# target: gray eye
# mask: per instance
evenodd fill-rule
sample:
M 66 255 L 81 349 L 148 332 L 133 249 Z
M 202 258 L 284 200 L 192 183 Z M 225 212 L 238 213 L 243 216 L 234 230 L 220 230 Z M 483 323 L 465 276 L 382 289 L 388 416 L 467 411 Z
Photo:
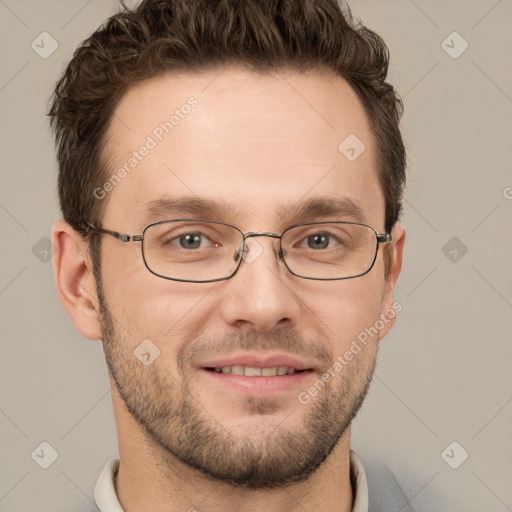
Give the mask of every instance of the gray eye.
M 326 249 L 329 245 L 330 235 L 324 234 L 315 234 L 307 237 L 307 243 L 309 248 L 316 249 Z
M 201 241 L 202 235 L 198 233 L 192 233 L 180 236 L 178 240 L 181 247 L 185 249 L 195 249 L 201 247 Z

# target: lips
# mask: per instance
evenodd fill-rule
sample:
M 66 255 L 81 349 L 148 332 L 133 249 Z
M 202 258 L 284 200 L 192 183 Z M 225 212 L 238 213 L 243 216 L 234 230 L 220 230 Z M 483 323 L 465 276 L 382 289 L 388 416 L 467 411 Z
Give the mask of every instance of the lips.
M 207 388 L 215 389 L 219 386 L 223 387 L 226 393 L 236 392 L 250 395 L 265 396 L 276 396 L 282 393 L 304 388 L 315 369 L 312 364 L 284 353 L 276 353 L 246 352 L 236 354 L 231 356 L 206 359 L 197 365 L 202 374 L 207 380 Z
M 257 367 L 237 365 L 228 366 L 210 368 L 205 368 L 208 370 L 224 374 L 243 375 L 249 377 L 267 377 L 287 375 L 293 374 L 297 371 L 307 371 L 305 370 L 297 370 L 292 367 L 283 366 L 265 367 Z
M 286 354 L 269 354 L 265 356 L 253 353 L 246 353 L 233 356 L 206 361 L 200 365 L 203 369 L 219 373 L 252 376 L 280 376 L 313 369 L 312 365 Z

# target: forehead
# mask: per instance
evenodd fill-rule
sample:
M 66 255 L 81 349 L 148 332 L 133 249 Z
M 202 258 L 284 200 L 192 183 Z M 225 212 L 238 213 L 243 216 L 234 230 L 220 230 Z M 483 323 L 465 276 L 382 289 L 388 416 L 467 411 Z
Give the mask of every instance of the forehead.
M 370 221 L 381 222 L 384 216 L 384 201 L 378 182 L 375 149 L 367 118 L 359 98 L 344 79 L 324 72 L 306 73 L 283 71 L 261 75 L 247 70 L 225 68 L 199 73 L 164 74 L 130 88 L 115 109 L 109 129 L 104 157 L 110 166 L 106 180 L 113 183 L 105 195 L 107 202 L 104 224 L 139 228 L 148 213 L 148 205 L 177 196 L 203 199 L 224 204 L 240 218 L 222 220 L 252 222 L 258 226 L 245 224 L 246 229 L 262 229 L 261 222 L 273 224 L 286 206 L 313 198 L 347 199 L 358 206 Z

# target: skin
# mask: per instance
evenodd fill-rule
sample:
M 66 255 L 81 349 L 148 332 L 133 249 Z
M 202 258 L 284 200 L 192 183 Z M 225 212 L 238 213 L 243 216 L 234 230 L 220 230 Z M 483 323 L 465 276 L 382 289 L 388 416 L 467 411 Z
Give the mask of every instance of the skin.
M 306 280 L 293 276 L 276 256 L 274 238 L 249 239 L 263 250 L 251 264 L 244 261 L 234 278 L 214 283 L 184 283 L 158 278 L 143 265 L 139 243 L 124 243 L 103 235 L 101 253 L 102 290 L 99 297 L 85 241 L 67 223 L 55 223 L 52 239 L 57 249 L 53 262 L 59 297 L 81 335 L 93 340 L 102 339 L 111 378 L 112 396 L 119 442 L 120 466 L 115 489 L 125 511 L 227 510 L 262 511 L 315 510 L 349 512 L 353 499 L 349 476 L 350 422 L 365 395 L 373 371 L 379 342 L 395 322 L 390 318 L 381 330 L 307 405 L 299 403 L 297 393 L 309 389 L 360 334 L 393 308 L 394 289 L 401 269 L 405 232 L 399 222 L 392 228 L 389 274 L 385 277 L 382 246 L 372 271 L 360 278 L 332 281 Z M 244 231 L 269 231 L 279 233 L 296 222 L 324 220 L 355 220 L 350 217 L 286 218 L 279 210 L 311 198 L 349 198 L 359 205 L 369 225 L 384 233 L 384 198 L 378 182 L 374 141 L 360 100 L 344 79 L 324 73 L 298 74 L 284 71 L 263 76 L 241 69 L 229 68 L 195 74 L 165 75 L 130 88 L 117 107 L 108 134 L 107 153 L 114 173 L 155 128 L 193 95 L 199 103 L 102 201 L 107 201 L 102 228 L 139 235 L 148 222 L 143 221 L 146 204 L 164 196 L 178 195 L 224 201 L 233 211 L 211 218 L 235 225 Z M 290 353 L 308 362 L 313 369 L 297 388 L 274 395 L 254 395 L 211 383 L 200 367 L 202 361 L 243 351 L 261 354 Z M 352 163 L 337 148 L 350 133 L 365 143 L 366 150 Z M 148 337 L 160 350 L 160 356 L 149 366 L 142 365 L 132 352 Z M 245 471 L 249 466 L 258 474 L 251 479 Z M 153 220 L 191 216 L 171 214 Z M 208 443 L 196 443 L 207 434 Z

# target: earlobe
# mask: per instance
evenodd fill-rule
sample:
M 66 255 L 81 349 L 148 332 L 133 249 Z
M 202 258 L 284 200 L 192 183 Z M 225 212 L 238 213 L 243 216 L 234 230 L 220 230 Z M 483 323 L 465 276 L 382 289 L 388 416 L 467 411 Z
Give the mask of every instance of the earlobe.
M 101 339 L 101 330 L 98 315 L 98 302 L 95 282 L 87 249 L 87 244 L 83 239 L 67 222 L 56 222 L 52 229 L 52 239 L 55 249 L 53 260 L 53 267 L 55 280 L 59 297 L 65 309 L 79 332 L 86 338 L 96 340 Z
M 392 230 L 392 242 L 390 246 L 389 265 L 389 271 L 386 278 L 381 306 L 380 317 L 383 322 L 384 326 L 380 331 L 379 339 L 382 339 L 391 329 L 394 324 L 398 310 L 395 306 L 394 291 L 401 271 L 404 247 L 406 234 L 405 229 L 401 223 L 397 222 Z

